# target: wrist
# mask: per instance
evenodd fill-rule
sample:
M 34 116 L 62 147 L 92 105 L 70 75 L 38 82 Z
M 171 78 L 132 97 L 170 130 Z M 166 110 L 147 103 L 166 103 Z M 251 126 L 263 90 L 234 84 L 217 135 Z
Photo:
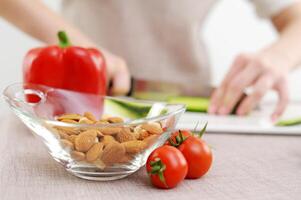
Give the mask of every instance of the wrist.
M 285 43 L 279 41 L 274 43 L 260 51 L 260 54 L 265 58 L 272 61 L 274 65 L 280 67 L 284 70 L 290 71 L 300 64 L 300 58 L 294 49 L 289 48 L 289 46 Z
M 259 56 L 267 65 L 277 69 L 277 71 L 279 71 L 282 73 L 287 73 L 291 70 L 292 70 L 295 65 L 290 57 L 287 53 L 282 50 L 280 50 L 271 46 L 262 50 L 259 52 Z

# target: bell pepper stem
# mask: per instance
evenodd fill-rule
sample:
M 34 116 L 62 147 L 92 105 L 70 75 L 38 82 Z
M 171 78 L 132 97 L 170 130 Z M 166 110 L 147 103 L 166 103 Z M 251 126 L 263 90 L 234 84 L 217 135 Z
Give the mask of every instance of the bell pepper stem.
M 66 32 L 62 31 L 59 31 L 57 35 L 59 40 L 59 45 L 62 49 L 63 48 L 70 46 L 71 44 L 67 35 Z

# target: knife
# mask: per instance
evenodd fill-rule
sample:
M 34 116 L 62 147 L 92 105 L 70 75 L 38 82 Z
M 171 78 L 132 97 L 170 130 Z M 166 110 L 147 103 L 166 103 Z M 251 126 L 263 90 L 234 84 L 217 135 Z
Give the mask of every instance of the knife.
M 169 103 L 176 103 L 185 104 L 187 111 L 196 112 L 207 112 L 209 105 L 209 98 L 206 96 L 199 97 L 193 96 L 184 96 L 185 91 L 183 87 L 178 83 L 174 83 L 162 81 L 155 81 L 151 80 L 141 79 L 132 78 L 131 83 L 131 88 L 128 96 L 138 99 L 150 100 L 157 101 L 163 101 Z M 213 92 L 213 88 L 209 88 L 210 94 L 212 90 Z
M 163 101 L 169 103 L 178 103 L 186 105 L 186 110 L 192 112 L 207 112 L 209 106 L 210 100 L 209 98 L 214 89 L 213 87 L 209 87 L 205 89 L 207 91 L 203 91 L 203 95 L 199 96 L 186 96 L 184 87 L 181 84 L 162 81 L 156 81 L 143 79 L 131 78 L 131 88 L 128 96 L 138 99 L 150 100 L 159 101 Z M 246 96 L 245 93 L 233 110 L 234 114 L 239 104 Z

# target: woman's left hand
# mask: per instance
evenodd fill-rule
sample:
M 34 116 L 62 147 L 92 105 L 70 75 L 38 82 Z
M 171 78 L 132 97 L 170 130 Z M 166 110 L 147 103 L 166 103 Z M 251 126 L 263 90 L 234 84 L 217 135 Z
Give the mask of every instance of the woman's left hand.
M 284 111 L 288 103 L 288 94 L 287 79 L 288 71 L 287 67 L 282 66 L 286 64 L 280 60 L 278 56 L 272 56 L 265 53 L 261 53 L 257 54 L 242 54 L 237 57 L 219 87 L 214 92 L 211 98 L 211 101 L 208 113 L 225 115 L 231 113 L 234 107 L 242 97 L 245 91 L 249 88 L 251 92 L 242 101 L 239 105 L 236 114 L 240 115 L 244 115 L 250 112 L 259 102 L 266 93 L 270 90 L 274 90 L 277 92 L 279 99 L 275 109 L 272 115 L 272 120 L 276 120 Z

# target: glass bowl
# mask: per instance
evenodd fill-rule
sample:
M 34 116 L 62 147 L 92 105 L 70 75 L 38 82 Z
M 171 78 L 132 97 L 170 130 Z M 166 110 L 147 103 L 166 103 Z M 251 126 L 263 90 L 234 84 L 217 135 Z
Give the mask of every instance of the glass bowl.
M 113 180 L 125 177 L 133 173 L 144 165 L 150 153 L 157 147 L 163 144 L 170 135 L 177 123 L 180 116 L 185 110 L 185 106 L 181 104 L 168 104 L 160 102 L 141 101 L 129 98 L 101 96 L 48 87 L 43 85 L 25 84 L 16 83 L 11 85 L 6 88 L 3 94 L 6 101 L 15 114 L 21 119 L 24 124 L 32 130 L 34 134 L 40 138 L 47 148 L 52 157 L 58 162 L 64 166 L 67 171 L 78 177 L 91 180 Z

